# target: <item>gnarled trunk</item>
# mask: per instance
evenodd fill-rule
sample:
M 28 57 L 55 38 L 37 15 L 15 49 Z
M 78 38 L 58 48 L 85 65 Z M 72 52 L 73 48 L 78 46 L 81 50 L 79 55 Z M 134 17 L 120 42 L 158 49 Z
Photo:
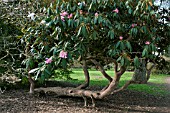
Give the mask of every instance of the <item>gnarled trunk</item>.
M 101 90 L 103 91 L 108 88 L 109 84 L 111 83 L 113 79 L 108 75 L 101 64 L 94 59 L 91 59 L 92 62 L 97 66 L 99 70 L 102 74 L 109 82 L 110 83 Z
M 89 86 L 90 78 L 88 70 L 87 65 L 85 60 L 82 60 L 83 66 L 82 65 L 83 69 L 83 70 L 85 77 L 85 82 L 86 83 L 82 84 L 75 89 L 84 89 L 88 87 Z
M 67 91 L 63 91 L 61 92 L 65 94 L 64 95 L 72 96 L 83 97 L 83 98 L 85 102 L 84 104 L 86 107 L 87 103 L 87 97 L 90 97 L 92 101 L 93 106 L 95 106 L 95 99 L 102 99 L 111 94 L 112 94 L 112 93 L 117 87 L 119 83 L 119 81 L 121 77 L 126 70 L 126 69 L 127 68 L 122 66 L 118 72 L 117 67 L 118 65 L 116 61 L 114 62 L 115 64 L 115 75 L 114 77 L 106 89 L 102 91 L 93 91 L 81 89 L 76 88 L 72 89 L 68 88 L 69 89 L 64 89 Z M 43 90 L 45 92 L 52 92 L 58 93 L 58 90 L 54 90 L 54 92 L 53 89 L 49 88 L 39 88 L 41 89 L 36 89 L 36 91 L 41 91 Z M 85 60 L 83 60 L 83 63 L 84 73 L 87 75 L 89 75 L 86 64 Z M 89 81 L 89 77 L 87 76 L 86 81 L 87 79 L 87 84 Z M 82 89 L 82 86 L 81 87 Z
M 83 98 L 85 102 L 84 104 L 86 107 L 87 103 L 87 97 L 90 97 L 92 101 L 93 106 L 95 106 L 95 99 L 102 99 L 106 97 L 116 90 L 119 83 L 121 77 L 126 70 L 126 67 L 122 66 L 121 66 L 119 71 L 118 69 L 118 65 L 117 61 L 111 58 L 110 61 L 114 61 L 113 62 L 115 65 L 114 72 L 115 70 L 115 75 L 114 77 L 110 79 L 109 77 L 111 76 L 107 75 L 109 76 L 105 75 L 109 78 L 110 83 L 109 84 L 104 90 L 100 91 L 95 91 L 85 90 L 82 88 L 86 88 L 89 84 L 90 76 L 89 78 L 89 73 L 87 69 L 87 65 L 85 60 L 83 58 L 82 62 L 83 60 L 83 69 L 85 76 L 86 80 L 85 84 L 80 85 L 78 88 L 69 89 L 71 88 L 65 90 L 64 96 L 65 95 L 72 96 L 83 97 Z M 57 94 L 58 90 L 54 91 L 50 90 L 52 89 L 46 88 L 42 88 L 44 89 L 39 89 L 39 91 L 43 91 L 42 90 L 46 92 L 56 92 Z M 104 70 L 100 64 L 98 64 L 98 62 L 94 60 L 92 60 L 93 62 L 99 66 L 100 66 L 100 68 L 102 72 L 102 73 L 107 74 L 104 71 Z
M 91 59 L 91 60 L 99 69 L 99 70 L 103 75 L 106 79 L 108 79 L 109 82 L 112 82 L 112 78 L 106 73 L 102 65 L 94 59 Z
M 86 90 L 80 90 L 74 89 L 69 91 L 69 95 L 74 95 L 72 96 L 76 95 L 80 96 L 82 95 L 84 97 L 88 97 L 92 98 L 92 97 L 96 99 L 102 99 L 107 96 L 111 94 L 114 90 L 116 87 L 117 89 L 118 84 L 122 74 L 126 71 L 126 68 L 125 67 L 121 67 L 120 71 L 116 71 L 115 75 L 113 79 L 107 88 L 103 91 L 97 92 Z

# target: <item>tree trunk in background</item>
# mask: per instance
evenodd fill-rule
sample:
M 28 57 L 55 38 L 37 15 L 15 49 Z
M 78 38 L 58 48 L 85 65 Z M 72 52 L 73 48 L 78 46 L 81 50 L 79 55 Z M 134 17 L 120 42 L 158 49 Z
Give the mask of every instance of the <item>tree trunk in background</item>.
M 132 78 L 132 82 L 133 81 L 137 83 L 141 83 L 146 84 L 150 78 L 150 76 L 151 72 L 155 65 L 154 63 L 148 70 L 147 68 L 146 61 L 145 60 L 141 60 L 141 63 L 139 67 L 135 69 L 134 74 Z
M 153 64 L 148 70 L 147 68 L 147 73 L 146 78 L 147 82 L 146 80 L 147 83 L 150 78 L 150 75 L 152 70 L 155 66 L 155 64 Z

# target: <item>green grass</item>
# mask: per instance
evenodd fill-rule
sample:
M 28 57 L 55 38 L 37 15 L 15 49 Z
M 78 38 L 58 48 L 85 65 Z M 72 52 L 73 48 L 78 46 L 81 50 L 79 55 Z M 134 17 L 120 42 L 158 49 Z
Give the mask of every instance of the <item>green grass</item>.
M 165 79 L 165 78 L 169 76 L 168 75 L 160 74 L 158 75 L 151 75 L 151 77 L 149 81 L 149 83 L 152 83 L 148 85 L 149 84 L 132 84 L 127 88 L 130 90 L 134 90 L 144 92 L 151 94 L 158 95 L 166 95 L 170 93 L 165 89 L 164 85 Z M 90 75 L 90 80 L 91 78 L 90 85 L 91 85 L 106 86 L 108 83 L 107 79 L 105 79 L 99 71 L 96 71 L 92 69 L 92 70 L 89 71 Z M 70 80 L 68 81 L 76 84 L 80 84 L 83 83 L 85 78 L 84 77 L 83 71 L 79 69 L 74 69 L 72 75 L 71 73 L 71 78 L 73 78 L 73 80 Z M 119 86 L 120 87 L 125 84 L 128 80 L 130 80 L 133 74 L 133 72 L 125 72 L 122 76 L 120 81 Z M 108 74 L 113 77 L 114 75 L 114 71 L 110 71 L 112 70 L 106 72 L 108 73 Z

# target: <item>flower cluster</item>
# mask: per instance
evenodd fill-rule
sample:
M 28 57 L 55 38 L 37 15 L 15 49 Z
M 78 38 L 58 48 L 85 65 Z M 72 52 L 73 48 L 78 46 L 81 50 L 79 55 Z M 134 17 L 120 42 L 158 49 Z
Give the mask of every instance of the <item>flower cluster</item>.
M 46 59 L 45 63 L 48 64 L 50 64 L 52 62 L 52 58 L 46 58 Z
M 151 43 L 148 41 L 146 41 L 145 44 L 148 45 Z
M 95 15 L 95 17 L 98 17 L 99 14 L 96 12 Z
M 66 60 L 67 56 L 67 52 L 66 52 L 63 50 L 62 50 L 59 55 L 60 58 L 65 58 Z
M 132 24 L 131 27 L 133 28 L 138 25 L 136 24 Z
M 82 9 L 81 11 L 80 9 L 79 12 L 82 16 L 83 12 Z
M 113 12 L 118 13 L 119 13 L 119 11 L 116 7 L 115 11 L 114 9 Z
M 123 37 L 121 36 L 118 38 L 121 40 L 123 40 Z
M 68 19 L 72 18 L 73 16 L 72 12 L 71 14 L 69 14 L 65 11 L 61 12 L 63 13 L 60 13 L 61 20 L 64 21 L 65 21 L 65 19 L 66 15 Z

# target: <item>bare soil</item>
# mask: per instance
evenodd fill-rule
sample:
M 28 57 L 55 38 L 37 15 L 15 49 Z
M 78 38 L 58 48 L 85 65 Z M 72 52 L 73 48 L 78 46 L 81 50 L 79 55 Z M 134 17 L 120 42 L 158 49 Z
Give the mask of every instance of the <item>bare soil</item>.
M 72 97 L 60 96 L 61 97 L 54 95 L 56 94 L 51 94 L 46 96 L 30 95 L 27 90 L 19 89 L 15 89 L 17 90 L 12 90 L 4 91 L 6 92 L 0 94 L 0 113 L 120 113 L 132 112 L 139 113 L 170 113 L 170 97 L 168 96 L 157 96 L 141 92 L 129 90 L 125 90 L 121 92 L 111 95 L 106 98 L 102 100 L 96 100 L 96 107 L 91 107 L 91 103 L 89 98 L 89 105 L 88 107 L 84 107 L 84 102 L 83 98 Z M 167 85 L 169 88 L 167 88 L 170 92 L 170 81 L 168 79 Z M 88 88 L 98 90 L 102 88 L 98 87 L 93 87 L 95 86 Z M 69 85 L 70 87 L 70 84 L 66 84 Z

